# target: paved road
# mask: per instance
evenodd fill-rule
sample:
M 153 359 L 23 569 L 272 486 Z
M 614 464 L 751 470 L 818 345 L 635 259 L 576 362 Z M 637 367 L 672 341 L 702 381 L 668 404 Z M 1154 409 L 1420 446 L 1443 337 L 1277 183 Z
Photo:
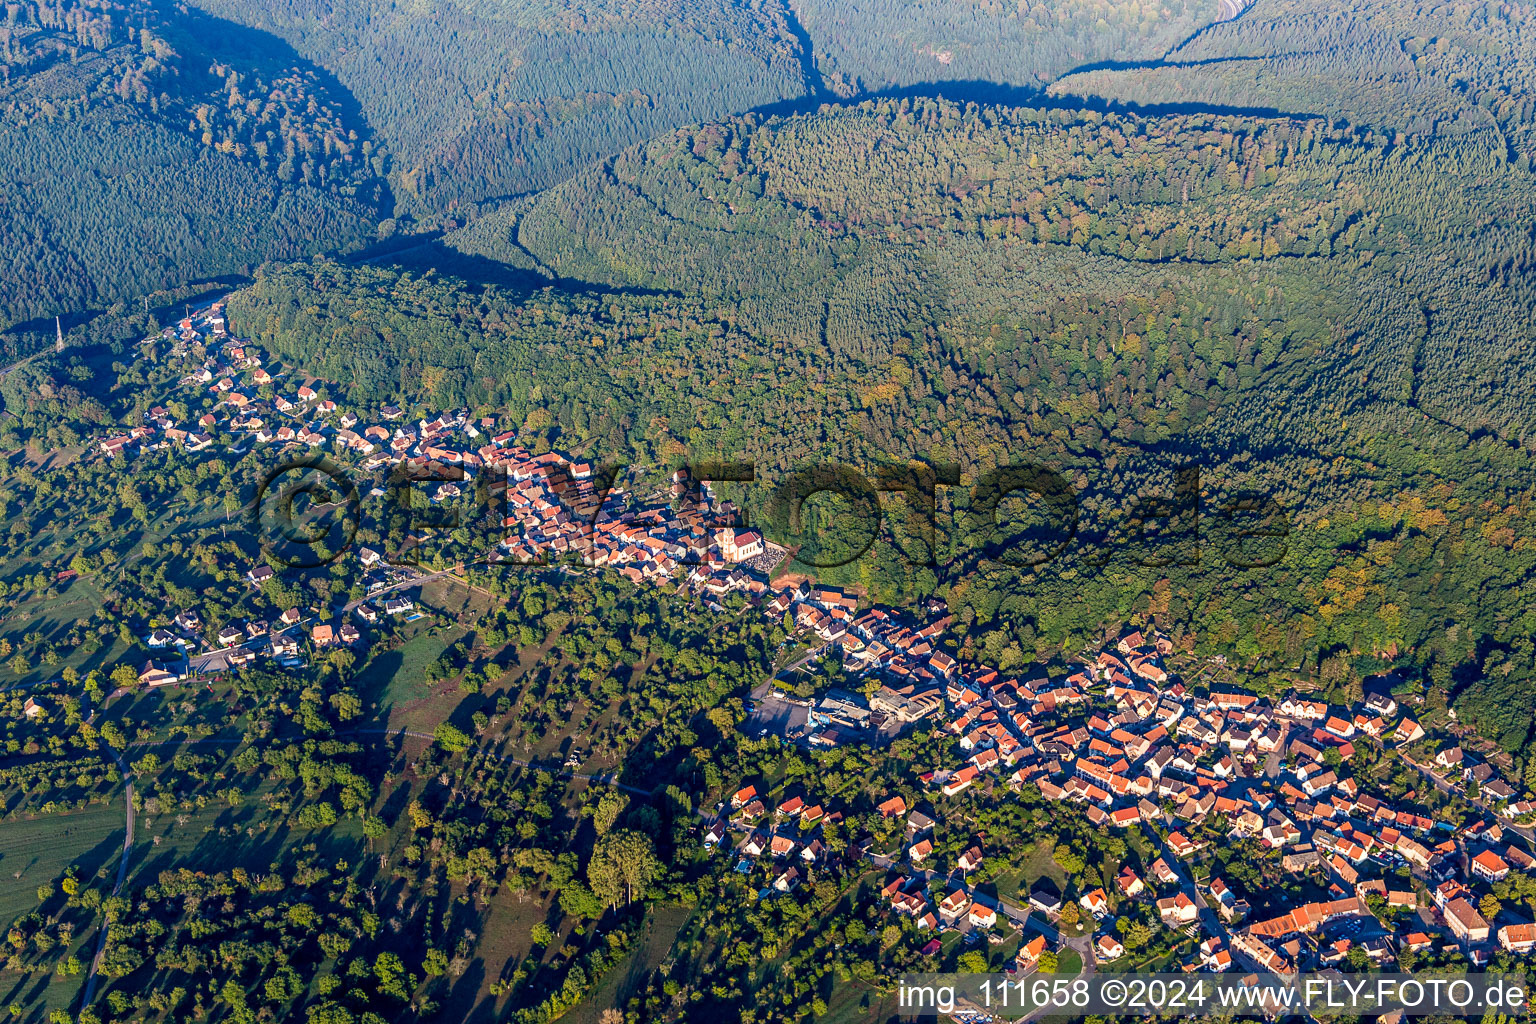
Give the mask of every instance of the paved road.
M 371 593 L 362 598 L 350 601 L 343 606 L 343 614 L 349 614 L 357 607 L 367 601 L 373 600 L 385 594 L 395 591 L 420 586 L 433 579 L 452 574 L 453 570 L 443 570 L 435 573 L 420 575 L 389 585 Z
M 823 643 L 811 649 L 799 659 L 776 672 L 769 682 L 771 684 L 802 668 L 814 659 L 818 658 L 826 651 L 830 644 Z
M 112 895 L 118 896 L 124 884 L 133 843 L 135 819 L 133 780 L 123 759 L 115 752 L 111 753 L 125 777 L 126 831 L 117 876 Z M 105 952 L 109 928 L 104 919 L 97 948 L 86 981 L 81 1006 L 88 1007 L 93 1001 L 99 968 Z
M 51 344 L 46 348 L 21 358 L 7 365 L 0 369 L 0 376 L 3 376 L 41 356 L 47 354 L 51 354 L 55 352 L 55 347 Z
M 743 733 L 752 737 L 762 732 L 789 740 L 798 739 L 808 731 L 810 709 L 805 703 L 772 697 L 773 684 L 769 681 L 750 691 L 755 708 L 742 724 Z
M 502 599 L 502 595 L 470 583 L 464 576 L 460 575 L 463 571 L 463 564 L 451 568 L 416 576 L 382 588 L 363 597 L 349 602 L 343 608 L 343 614 L 349 614 L 362 603 L 373 600 L 387 593 L 398 590 L 419 587 L 432 580 L 447 577 L 472 590 L 494 599 Z
M 285 629 L 272 634 L 271 637 L 266 636 L 255 638 L 225 647 L 186 655 L 187 669 L 186 676 L 201 675 L 216 659 L 233 652 L 268 643 L 274 637 L 279 636 L 289 630 Z M 224 667 L 217 670 L 222 672 L 228 668 L 226 659 Z
M 1517 824 L 1501 816 L 1499 812 L 1480 798 L 1474 799 L 1467 795 L 1463 787 L 1453 785 L 1435 773 L 1427 766 L 1411 759 L 1404 753 L 1402 760 L 1415 769 L 1439 791 L 1446 794 L 1456 794 L 1481 810 L 1507 830 L 1512 831 L 1519 835 L 1530 845 L 1536 846 L 1536 829 Z

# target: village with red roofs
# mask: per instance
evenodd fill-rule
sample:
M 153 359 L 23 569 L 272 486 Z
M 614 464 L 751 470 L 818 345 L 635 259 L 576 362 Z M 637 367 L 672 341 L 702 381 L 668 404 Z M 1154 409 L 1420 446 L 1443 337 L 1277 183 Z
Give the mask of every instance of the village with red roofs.
M 752 692 L 743 729 L 808 749 L 887 745 L 914 732 L 938 738 L 943 755 L 913 767 L 908 786 L 865 809 L 824 806 L 811 783 L 785 787 L 747 779 L 706 827 L 704 843 L 764 880 L 763 897 L 795 891 L 831 856 L 867 861 L 888 874 L 878 893 L 890 914 L 933 936 L 924 951 L 935 955 L 949 941 L 1010 945 L 1013 970 L 1026 973 L 1075 955 L 1087 968 L 1148 966 L 1198 971 L 1291 971 L 1400 962 L 1405 952 L 1483 968 L 1500 952 L 1518 956 L 1536 950 L 1536 863 L 1532 843 L 1536 804 L 1500 773 L 1496 760 L 1420 723 L 1421 690 L 1389 676 L 1373 682 L 1347 707 L 1298 692 L 1261 696 L 1219 672 L 1185 681 L 1193 660 L 1157 630 L 1129 628 L 1079 657 L 1012 673 L 963 662 L 941 648 L 949 618 L 942 603 L 903 610 L 870 605 L 858 595 L 799 575 L 773 575 L 789 553 L 736 521 L 740 510 L 680 472 L 658 493 L 639 497 L 571 455 L 525 446 L 514 427 L 452 411 L 408 421 L 399 407 L 351 411 L 328 397 L 328 384 L 270 367 L 259 349 L 228 334 L 220 304 L 167 329 L 161 340 L 209 352 L 201 368 L 181 383 L 212 395 L 214 410 L 182 425 L 162 405 L 147 409 L 144 425 L 96 443 L 107 459 L 174 444 L 192 452 L 268 444 L 276 452 L 325 451 L 365 475 L 404 467 L 435 505 L 465 502 L 484 479 L 499 505 L 499 535 L 480 560 L 518 565 L 564 564 L 614 572 L 636 585 L 684 586 L 716 610 L 734 593 L 771 620 L 787 622 L 804 649 L 796 665 Z M 376 577 L 368 595 L 335 620 L 320 611 L 292 609 L 277 624 L 247 623 L 203 638 L 199 623 L 180 617 L 146 641 L 183 655 L 142 665 L 140 682 L 158 686 L 272 657 L 288 665 L 332 645 L 358 646 L 381 618 L 414 614 L 408 588 L 429 572 L 363 546 L 348 555 Z M 1055 872 L 1007 889 L 994 876 L 998 853 L 966 812 L 968 796 L 981 792 L 1073 814 L 1128 852 L 1112 870 Z M 1257 892 L 1222 874 L 1215 852 L 1240 842 L 1260 851 L 1289 890 Z M 838 666 L 848 684 L 808 695 L 789 692 L 796 670 L 824 663 Z M 1394 797 L 1375 784 L 1384 758 L 1418 784 Z M 861 821 L 881 826 L 833 845 L 827 838 Z M 257 563 L 247 573 L 253 587 L 273 577 L 273 567 Z

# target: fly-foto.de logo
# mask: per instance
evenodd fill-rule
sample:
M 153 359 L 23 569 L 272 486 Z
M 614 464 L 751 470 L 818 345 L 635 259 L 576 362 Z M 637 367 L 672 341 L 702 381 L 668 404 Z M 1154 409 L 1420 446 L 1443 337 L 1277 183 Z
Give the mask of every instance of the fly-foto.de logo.
M 1033 571 L 1065 557 L 1074 565 L 1199 566 L 1209 558 L 1237 568 L 1270 567 L 1286 556 L 1290 524 L 1285 511 L 1267 495 L 1238 493 L 1210 501 L 1202 499 L 1200 466 L 1178 467 L 1164 493 L 1131 497 L 1113 516 L 1098 510 L 1089 525 L 1079 492 L 1061 471 L 1027 462 L 997 466 L 964 481 L 960 466 L 942 463 L 881 466 L 868 472 L 845 464 L 817 464 L 765 481 L 750 462 L 697 462 L 673 470 L 668 488 L 630 487 L 631 470 L 624 465 L 550 461 L 537 476 L 519 478 L 492 465 L 472 473 L 460 466 L 398 462 L 383 479 L 364 479 L 325 455 L 285 462 L 263 474 L 247 507 L 248 521 L 272 562 L 290 568 L 324 566 L 363 540 L 380 546 L 389 562 L 412 565 L 432 550 L 440 561 L 512 565 L 587 564 L 601 534 L 651 538 L 680 565 L 696 564 L 749 547 L 733 540 L 745 531 L 783 549 L 794 565 L 815 570 L 849 565 L 884 540 L 906 562 L 944 572 L 963 572 L 993 564 Z M 719 499 L 714 491 L 727 483 L 745 494 L 739 503 Z

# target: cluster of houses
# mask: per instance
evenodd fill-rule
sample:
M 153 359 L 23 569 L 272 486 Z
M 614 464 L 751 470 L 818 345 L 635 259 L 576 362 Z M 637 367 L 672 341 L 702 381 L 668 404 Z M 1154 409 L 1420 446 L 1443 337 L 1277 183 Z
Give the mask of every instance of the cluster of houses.
M 717 599 L 736 590 L 756 598 L 766 591 L 765 573 L 747 568 L 751 563 L 782 558 L 782 548 L 771 554 L 760 532 L 738 527 L 739 511 L 730 501 L 716 500 L 707 485 L 691 481 L 682 470 L 672 476 L 670 503 L 646 505 L 634 501 L 617 481 L 596 481 L 591 466 L 554 452 L 533 455 L 506 434 L 477 452 L 484 464 L 506 475 L 504 528 L 509 531 L 496 556 L 502 560 L 522 564 L 573 560 L 589 567 L 614 568 L 631 582 L 668 582 L 679 578 L 706 597 Z
M 453 501 L 474 490 L 482 475 L 488 484 L 477 496 L 495 501 L 504 537 L 489 558 L 517 563 L 574 562 L 615 569 L 633 582 L 683 581 L 712 603 L 737 590 L 757 600 L 766 594 L 766 569 L 785 555 L 755 531 L 737 526 L 738 510 L 680 472 L 672 478 L 671 503 L 638 506 L 618 481 L 598 480 L 591 465 L 552 451 L 535 454 L 515 443 L 516 431 L 497 431 L 495 418 L 450 411 L 411 422 L 397 406 L 379 409 L 379 423 L 362 426 L 357 415 L 325 397 L 326 382 L 308 378 L 291 392 L 262 397 L 289 374 L 267 370 L 261 350 L 229 334 L 220 302 L 162 332 L 182 357 L 198 345 L 205 354 L 201 365 L 181 382 L 185 387 L 203 388 L 215 399 L 213 410 L 182 426 L 162 405 L 149 409 L 141 426 L 100 440 L 99 450 L 109 456 L 176 446 L 198 452 L 213 445 L 212 431 L 224 421 L 228 431 L 251 442 L 285 448 L 329 448 L 337 455 L 351 456 L 364 472 L 399 466 L 429 492 L 433 503 Z M 167 661 L 146 663 L 142 677 L 155 686 L 180 680 L 188 673 L 239 667 L 269 653 L 285 664 L 301 664 L 298 635 L 278 634 L 264 645 L 265 624 L 252 622 L 241 636 L 210 638 L 222 649 L 208 665 Z M 199 625 L 188 627 L 178 619 L 174 629 L 157 629 L 146 639 L 151 648 L 188 655 L 205 648 Z M 316 650 L 359 643 L 362 635 L 352 622 L 312 625 L 308 639 Z M 396 594 L 357 606 L 354 614 L 365 624 L 413 612 L 410 598 Z M 364 547 L 357 554 L 365 570 L 384 564 L 385 556 Z M 246 573 L 251 586 L 260 586 L 275 573 L 262 563 Z
M 270 658 L 285 669 L 304 665 L 303 614 L 298 608 L 288 608 L 274 623 L 258 619 L 227 625 L 214 632 L 205 632 L 200 616 L 193 610 L 180 610 L 168 625 L 154 628 L 143 640 L 154 655 L 138 667 L 139 684 L 151 687 L 180 683 L 194 676 L 213 676 Z M 336 646 L 355 647 L 363 642 L 362 630 L 348 621 L 338 625 L 318 624 L 309 629 L 310 645 L 317 651 Z
M 206 632 L 196 611 L 181 610 L 168 625 L 154 628 L 143 640 L 154 656 L 139 668 L 139 683 L 148 686 L 159 686 L 182 682 L 194 676 L 212 676 L 270 659 L 285 669 L 303 668 L 307 648 L 317 653 L 338 648 L 358 649 L 365 643 L 365 633 L 353 621 L 316 622 L 304 629 L 305 614 L 297 608 L 288 608 L 273 623 L 259 619 L 224 626 L 216 632 Z M 385 616 L 397 617 L 413 615 L 416 604 L 405 594 L 390 594 L 374 602 L 359 602 L 352 612 L 363 624 L 379 625 Z M 246 574 L 255 586 L 271 575 L 271 568 L 261 564 Z M 374 553 L 363 547 L 364 558 Z
M 229 431 L 257 444 L 304 449 L 325 448 L 356 461 L 364 473 L 401 467 L 405 476 L 424 482 L 434 503 L 453 501 L 475 490 L 482 475 L 489 484 L 481 494 L 493 503 L 507 536 L 489 558 L 527 564 L 573 560 L 593 567 L 613 567 L 635 582 L 685 579 L 690 586 L 714 601 L 736 590 L 761 596 L 768 567 L 785 553 L 766 542 L 760 532 L 738 526 L 738 510 L 680 472 L 672 480 L 672 502 L 653 506 L 636 505 L 618 480 L 598 480 L 591 465 L 556 452 L 532 453 L 515 442 L 516 430 L 498 430 L 495 417 L 474 418 L 464 411 L 438 413 L 411 423 L 397 406 L 382 407 L 377 424 L 361 425 L 358 415 L 325 397 L 326 383 L 313 378 L 267 400 L 258 391 L 285 376 L 268 372 L 259 349 L 228 334 L 219 303 L 164 331 L 181 347 L 202 344 L 208 353 L 201 366 L 182 381 L 184 386 L 205 388 L 217 401 L 190 429 L 179 426 L 162 406 L 149 409 L 143 425 L 101 440 L 98 448 L 107 455 L 178 445 L 195 452 L 209 447 L 222 413 Z
M 982 667 L 927 663 L 917 674 L 909 664 L 880 690 L 906 689 L 914 675 L 923 676 L 921 692 L 939 695 L 930 714 L 957 740 L 961 767 L 920 773 L 919 779 L 934 796 L 953 797 L 976 785 L 1018 791 L 1031 786 L 1048 800 L 1079 803 L 1090 822 L 1108 830 L 1140 828 L 1162 849 L 1146 879 L 1127 868 L 1116 881 L 1121 899 L 1145 899 L 1165 926 L 1203 939 L 1196 968 L 1286 971 L 1335 963 L 1355 947 L 1376 962 L 1395 957 L 1398 949 L 1454 948 L 1476 964 L 1485 963 L 1495 945 L 1523 954 L 1536 942 L 1536 924 L 1488 922 L 1479 911 L 1481 896 L 1511 871 L 1536 871 L 1536 859 L 1492 816 L 1464 829 L 1363 792 L 1346 768 L 1358 742 L 1406 746 L 1425 737 L 1424 728 L 1386 690 L 1374 689 L 1354 708 L 1341 708 L 1293 694 L 1275 702 L 1229 688 L 1197 695 L 1164 667 L 1168 639 L 1130 631 L 1091 659 L 1060 672 L 1012 678 Z M 1220 876 L 1196 886 L 1174 865 L 1200 857 L 1209 823 L 1222 835 L 1247 837 L 1281 852 L 1281 867 L 1326 888 L 1327 899 L 1261 915 Z M 961 880 L 979 863 L 933 864 L 930 817 L 921 813 L 909 826 L 904 861 L 922 872 L 896 878 L 887 892 L 894 913 L 909 915 L 920 928 L 991 929 L 993 900 L 970 898 Z M 1484 762 L 1473 767 L 1460 747 L 1446 747 L 1434 756 L 1437 773 L 1479 779 L 1482 793 L 1503 803 L 1508 818 L 1520 814 L 1514 791 Z M 1123 954 L 1103 889 L 1081 895 L 1082 908 L 1103 924 L 1093 946 L 1101 960 Z M 1405 908 L 1407 925 L 1370 927 L 1373 895 L 1385 906 Z M 1337 924 L 1347 934 L 1318 947 L 1304 940 Z M 1039 957 L 1038 941 L 1025 942 L 1017 966 L 1028 969 Z M 811 604 L 817 614 L 837 603 L 824 599 Z M 807 611 L 806 623 L 822 628 L 822 618 Z M 934 889 L 934 868 L 946 882 Z
M 949 619 L 936 604 L 922 621 L 795 576 L 769 584 L 765 568 L 784 554 L 738 522 L 738 510 L 679 472 L 668 503 L 644 506 L 589 465 L 556 452 L 532 453 L 492 419 L 450 412 L 408 423 L 398 407 L 380 409 L 382 423 L 365 426 L 324 396 L 324 382 L 309 381 L 267 402 L 255 392 L 278 382 L 255 348 L 229 336 L 219 304 L 165 332 L 178 347 L 200 344 L 211 354 L 184 383 L 209 389 L 232 430 L 259 443 L 330 448 L 360 460 L 364 471 L 405 464 L 414 476 L 435 481 L 433 501 L 453 501 L 485 477 L 505 533 L 492 557 L 519 564 L 565 561 L 615 569 L 636 583 L 683 581 L 710 601 L 741 591 L 773 621 L 786 616 L 829 657 L 875 684 L 867 695 L 834 690 L 812 707 L 805 743 L 824 746 L 888 735 L 927 720 L 954 737 L 962 762 L 958 768 L 924 772 L 920 781 L 938 796 L 954 797 L 975 786 L 1037 789 L 1047 800 L 1080 803 L 1091 823 L 1111 830 L 1145 826 L 1165 849 L 1146 880 L 1127 870 L 1116 881 L 1121 899 L 1146 899 L 1164 924 L 1202 938 L 1200 965 L 1286 971 L 1345 955 L 1353 942 L 1345 937 L 1317 949 L 1302 940 L 1342 922 L 1373 917 L 1370 898 L 1414 910 L 1420 925 L 1358 942 L 1373 960 L 1394 956 L 1393 945 L 1429 949 L 1429 920 L 1475 962 L 1485 960 L 1495 941 L 1516 953 L 1536 946 L 1536 925 L 1513 921 L 1496 928 L 1478 910 L 1478 894 L 1513 871 L 1536 870 L 1536 861 L 1492 819 L 1465 831 L 1365 793 L 1345 769 L 1358 742 L 1408 747 L 1426 734 L 1387 689 L 1372 689 L 1357 706 L 1342 709 L 1292 693 L 1276 702 L 1229 688 L 1197 694 L 1167 669 L 1168 638 L 1132 631 L 1066 670 L 1011 674 L 959 662 L 940 648 Z M 1285 870 L 1324 879 L 1328 899 L 1260 915 L 1221 878 L 1209 879 L 1200 894 L 1172 864 L 1199 856 L 1207 822 L 1280 850 Z M 885 894 L 895 913 L 910 916 L 920 929 L 993 929 L 999 908 L 969 892 L 962 879 L 982 863 L 979 846 L 959 859 L 942 894 L 931 889 L 933 818 L 887 801 L 879 812 L 905 817 L 907 863 L 919 871 L 893 879 Z M 731 800 L 742 866 L 763 858 L 781 864 L 772 888 L 791 892 L 821 856 L 820 828 L 835 817 L 795 795 L 769 811 L 752 786 Z M 1536 812 L 1490 765 L 1448 746 L 1427 767 L 1443 782 L 1472 785 L 1509 820 Z M 142 426 L 99 442 L 104 454 L 177 443 L 194 452 L 210 445 L 215 413 L 184 430 L 157 406 Z M 252 623 L 220 632 L 219 645 L 251 659 L 267 624 Z M 309 631 L 315 649 L 360 641 L 356 626 L 321 623 Z M 1108 893 L 1097 889 L 1079 897 L 1084 909 L 1101 923 L 1110 918 Z M 199 629 L 177 617 L 181 637 L 161 629 L 150 636 L 150 647 L 181 645 Z M 1110 923 L 1095 937 L 1095 955 L 1111 960 L 1124 950 Z M 274 657 L 298 657 L 298 637 L 289 631 L 270 637 Z M 1045 947 L 1040 935 L 1020 949 L 1019 967 L 1035 964 Z M 172 670 L 150 663 L 141 678 L 164 683 Z M 384 614 L 409 613 L 409 599 L 390 597 Z M 706 839 L 720 845 L 734 829 L 721 822 Z M 1416 891 L 1396 870 L 1405 864 L 1420 885 Z M 364 604 L 357 615 L 376 622 L 378 610 Z M 1052 896 L 1044 894 L 1035 908 L 1051 913 Z M 383 557 L 364 548 L 365 569 Z
M 836 689 L 826 694 L 813 706 L 804 742 L 813 747 L 832 747 L 848 742 L 869 742 L 878 737 L 889 738 L 922 721 L 943 714 L 947 681 L 957 676 L 959 667 L 954 658 L 939 649 L 940 638 L 951 620 L 939 602 L 929 607 L 926 619 L 878 606 L 859 611 L 859 598 L 840 589 L 818 585 L 801 576 L 787 575 L 775 581 L 759 598 L 764 616 L 778 622 L 788 613 L 801 635 L 817 645 L 813 657 L 836 658 L 851 675 L 878 679 L 878 688 L 867 696 Z
M 755 861 L 775 864 L 772 890 L 781 893 L 792 892 L 805 881 L 810 871 L 829 856 L 822 840 L 823 829 L 843 821 L 841 811 L 829 811 L 806 795 L 789 796 L 775 805 L 770 813 L 764 797 L 754 784 L 739 789 L 730 800 L 730 818 L 723 817 L 711 825 L 704 838 L 705 848 L 714 849 L 730 843 L 734 833 L 742 833 L 734 848 L 738 854 L 737 871 L 749 874 Z

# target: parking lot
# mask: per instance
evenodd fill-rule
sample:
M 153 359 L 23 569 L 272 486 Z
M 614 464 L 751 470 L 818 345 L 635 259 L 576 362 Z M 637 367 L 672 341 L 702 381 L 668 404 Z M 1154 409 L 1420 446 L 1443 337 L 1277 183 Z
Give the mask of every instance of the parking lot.
M 788 741 L 792 741 L 806 734 L 809 722 L 809 711 L 808 702 L 786 695 L 780 695 L 767 683 L 753 691 L 750 710 L 741 730 L 750 737 L 778 736 Z

